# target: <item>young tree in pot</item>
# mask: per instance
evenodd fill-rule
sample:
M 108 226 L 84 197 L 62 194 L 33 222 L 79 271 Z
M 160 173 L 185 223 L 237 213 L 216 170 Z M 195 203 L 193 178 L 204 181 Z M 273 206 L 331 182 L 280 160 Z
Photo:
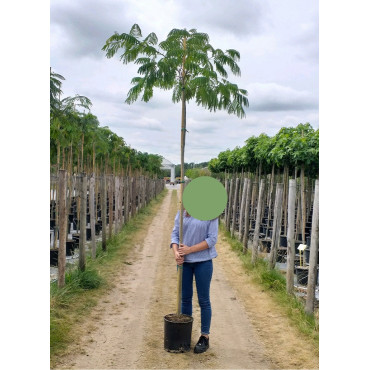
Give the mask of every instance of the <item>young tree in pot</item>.
M 313 142 L 308 139 L 314 134 L 314 130 L 309 123 L 304 124 L 300 124 L 295 128 L 290 145 L 290 150 L 292 154 L 292 160 L 296 168 L 300 168 L 300 181 L 301 203 L 301 227 L 302 243 L 305 244 L 305 236 L 306 214 L 306 207 L 305 184 L 305 168 L 308 167 L 312 160 L 312 156 L 309 145 Z
M 180 224 L 179 237 L 182 244 L 183 228 L 183 212 L 182 195 L 184 187 L 184 156 L 186 125 L 186 103 L 192 99 L 198 104 L 211 111 L 222 109 L 241 118 L 245 116 L 245 109 L 248 105 L 247 92 L 227 80 L 228 76 L 225 66 L 229 68 L 234 75 L 240 75 L 240 69 L 237 63 L 240 57 L 239 51 L 231 49 L 224 51 L 214 48 L 209 43 L 209 36 L 205 33 L 198 32 L 194 29 L 174 29 L 170 31 L 166 39 L 158 44 L 158 38 L 154 32 L 143 38 L 139 25 L 134 24 L 129 33 L 118 34 L 117 32 L 109 38 L 103 48 L 107 57 L 111 58 L 123 49 L 120 59 L 125 65 L 132 62 L 140 65 L 137 72 L 140 76 L 134 77 L 132 81 L 133 87 L 129 90 L 126 103 L 134 103 L 142 93 L 142 100 L 147 102 L 152 98 L 154 87 L 166 90 L 173 89 L 172 99 L 174 103 L 181 102 L 181 163 Z M 182 273 L 182 268 L 179 268 L 177 310 L 180 314 L 180 304 Z

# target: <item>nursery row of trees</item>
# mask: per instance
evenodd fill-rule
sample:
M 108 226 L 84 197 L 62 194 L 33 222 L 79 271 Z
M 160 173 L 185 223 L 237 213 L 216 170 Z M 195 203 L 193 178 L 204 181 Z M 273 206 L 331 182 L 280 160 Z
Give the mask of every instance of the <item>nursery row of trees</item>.
M 161 155 L 143 153 L 134 149 L 127 145 L 123 138 L 114 133 L 106 126 L 101 127 L 97 117 L 90 112 L 92 104 L 89 98 L 79 95 L 73 97 L 69 96 L 61 99 L 62 91 L 62 81 L 66 79 L 61 75 L 50 70 L 50 158 L 52 171 L 55 172 L 62 168 L 67 169 L 69 173 L 88 172 L 86 173 L 101 172 L 119 174 L 123 170 L 134 171 L 140 169 L 144 172 L 151 175 L 158 175 L 162 173 L 161 168 L 162 159 Z
M 319 168 L 319 130 L 314 130 L 309 123 L 300 124 L 295 127 L 282 127 L 275 136 L 271 137 L 263 133 L 257 137 L 253 136 L 247 139 L 243 147 L 237 147 L 232 150 L 228 149 L 219 153 L 218 157 L 210 160 L 208 167 L 212 173 L 229 172 L 257 173 L 261 178 L 261 174 L 269 174 L 279 172 L 282 170 L 286 173 L 297 176 L 297 172 L 301 171 L 311 178 L 318 178 Z

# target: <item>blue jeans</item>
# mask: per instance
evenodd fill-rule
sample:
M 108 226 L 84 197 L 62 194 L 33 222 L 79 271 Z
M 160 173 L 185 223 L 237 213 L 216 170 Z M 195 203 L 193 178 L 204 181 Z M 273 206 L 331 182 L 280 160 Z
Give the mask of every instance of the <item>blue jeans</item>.
M 198 296 L 198 300 L 201 311 L 201 334 L 209 334 L 212 314 L 210 298 L 210 286 L 213 270 L 213 265 L 212 260 L 202 261 L 204 262 L 184 263 L 183 264 L 182 293 L 182 314 L 192 315 L 193 280 L 194 275 L 195 276 L 196 286 Z

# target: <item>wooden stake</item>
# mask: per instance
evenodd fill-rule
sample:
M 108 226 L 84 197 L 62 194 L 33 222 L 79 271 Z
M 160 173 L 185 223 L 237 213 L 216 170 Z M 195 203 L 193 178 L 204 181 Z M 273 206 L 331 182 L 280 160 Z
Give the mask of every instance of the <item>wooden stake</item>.
M 67 223 L 66 200 L 67 178 L 67 170 L 59 170 L 59 182 L 58 186 L 59 200 L 59 240 L 58 263 L 58 287 L 60 288 L 64 287 L 65 283 L 66 252 L 66 237 Z
M 236 178 L 234 194 L 233 209 L 232 223 L 231 230 L 231 237 L 234 237 L 235 225 L 236 215 L 238 196 L 239 183 L 240 179 L 238 178 Z
M 234 188 L 233 187 L 234 181 L 233 177 L 230 181 L 229 193 L 228 198 L 228 210 L 226 222 L 226 230 L 229 231 L 230 231 L 230 226 L 231 216 L 233 201 L 233 197 L 234 191 L 233 193 Z
M 107 221 L 106 223 L 107 215 L 107 184 L 106 175 L 104 172 L 102 178 L 101 200 L 101 207 L 102 227 L 102 250 L 105 251 L 107 250 L 106 245 L 107 247 Z
M 251 179 L 249 177 L 247 180 L 247 192 L 245 204 L 244 226 L 243 241 L 243 253 L 245 253 L 248 248 L 249 233 L 250 217 L 250 207 L 252 191 L 253 184 Z
M 313 314 L 314 310 L 315 294 L 316 281 L 317 269 L 318 249 L 319 239 L 319 180 L 316 180 L 315 183 L 314 204 L 312 220 L 311 239 L 310 252 L 308 277 L 307 294 L 305 309 L 306 313 Z
M 115 225 L 115 233 L 117 234 L 119 230 L 119 196 L 120 198 L 119 189 L 119 180 L 118 176 L 114 176 L 115 190 L 115 209 L 114 213 Z
M 96 216 L 95 207 L 95 177 L 94 173 L 93 173 L 90 178 L 89 189 L 89 210 L 90 216 L 91 238 L 91 255 L 92 259 L 96 259 L 96 248 L 95 227 L 95 214 Z
M 239 208 L 239 241 L 242 241 L 243 237 L 243 232 L 242 234 L 243 227 L 243 223 L 245 208 L 245 201 L 247 189 L 247 180 L 246 176 L 243 180 L 243 187 L 241 201 Z
M 112 236 L 113 230 L 113 174 L 112 174 L 110 175 L 109 176 L 109 185 L 108 189 L 109 197 L 109 225 L 108 238 L 109 240 Z
M 287 242 L 287 262 L 286 285 L 286 289 L 289 294 L 293 294 L 294 290 L 294 270 L 295 248 L 295 240 L 294 236 L 295 222 L 295 211 L 296 189 L 296 180 L 289 180 L 288 210 L 288 219 Z
M 87 198 L 87 177 L 85 172 L 81 174 L 82 179 L 82 183 L 80 195 L 81 200 L 80 221 L 80 226 L 79 249 L 79 269 L 84 272 L 86 261 L 85 255 L 86 235 L 86 220 Z
M 257 260 L 258 255 L 259 235 L 260 224 L 261 218 L 261 214 L 263 202 L 263 196 L 264 192 L 265 180 L 261 178 L 260 182 L 259 197 L 258 195 L 257 213 L 255 223 L 254 237 L 253 241 L 252 258 L 252 263 L 255 264 Z
M 273 232 L 271 244 L 271 248 L 269 258 L 269 268 L 274 270 L 275 266 L 277 257 L 277 251 L 280 244 L 281 225 L 282 221 L 282 217 L 283 189 L 283 183 L 278 183 L 276 187 L 275 203 L 274 212 Z

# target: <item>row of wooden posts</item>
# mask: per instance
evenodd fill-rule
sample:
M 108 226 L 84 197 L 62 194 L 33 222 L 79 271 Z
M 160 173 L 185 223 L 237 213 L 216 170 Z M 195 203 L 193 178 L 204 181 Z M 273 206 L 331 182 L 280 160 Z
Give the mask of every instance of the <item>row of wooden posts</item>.
M 226 179 L 224 184 L 228 195 L 228 202 L 223 217 L 226 229 L 230 232 L 233 237 L 237 237 L 243 244 L 243 252 L 245 253 L 251 243 L 252 262 L 255 263 L 263 241 L 268 240 L 270 244 L 269 261 L 270 270 L 275 268 L 278 252 L 280 248 L 280 236 L 285 234 L 287 241 L 287 263 L 286 288 L 288 293 L 293 294 L 294 290 L 294 275 L 296 251 L 296 242 L 305 244 L 308 237 L 307 219 L 311 221 L 308 276 L 306 308 L 306 312 L 313 313 L 314 309 L 316 280 L 317 274 L 319 234 L 319 180 L 315 180 L 314 186 L 304 191 L 309 193 L 302 196 L 297 179 L 290 179 L 287 188 L 283 183 L 271 184 L 265 189 L 265 179 L 261 179 L 259 183 L 255 183 L 249 178 L 240 178 L 235 176 L 231 179 Z M 260 234 L 261 222 L 263 216 L 268 228 L 272 222 L 272 233 L 271 238 L 268 233 Z M 274 197 L 273 188 L 276 188 Z
M 102 175 L 96 178 L 94 174 L 88 175 L 84 173 L 71 175 L 65 170 L 59 170 L 57 175 L 52 175 L 50 183 L 51 187 L 51 218 L 55 217 L 54 225 L 54 248 L 59 237 L 58 260 L 58 286 L 63 287 L 65 283 L 66 253 L 66 243 L 69 232 L 69 216 L 74 203 L 77 207 L 79 238 L 79 269 L 84 270 L 86 262 L 85 250 L 86 242 L 86 227 L 87 213 L 89 214 L 91 231 L 91 240 L 90 247 L 92 259 L 96 257 L 95 223 L 100 219 L 102 234 L 102 250 L 107 250 L 107 241 L 116 233 L 143 207 L 144 207 L 164 189 L 164 181 L 160 179 L 153 179 L 144 175 L 122 176 L 115 176 L 111 174 Z

